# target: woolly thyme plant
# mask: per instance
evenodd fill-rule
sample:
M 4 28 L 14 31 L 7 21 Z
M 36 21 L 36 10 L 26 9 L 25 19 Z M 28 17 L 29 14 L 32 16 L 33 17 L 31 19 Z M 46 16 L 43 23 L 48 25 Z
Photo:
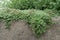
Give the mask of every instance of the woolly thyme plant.
M 45 13 L 45 12 L 37 10 L 20 10 L 10 9 L 7 9 L 3 10 L 3 12 L 0 12 L 0 19 L 3 19 L 5 21 L 6 27 L 8 30 L 10 28 L 11 24 L 12 21 L 21 20 L 23 20 L 27 22 L 30 26 L 30 27 L 35 35 L 38 37 L 43 33 L 47 31 L 45 30 L 49 27 L 47 26 L 50 25 L 52 21 L 50 16 L 48 15 L 50 14 Z

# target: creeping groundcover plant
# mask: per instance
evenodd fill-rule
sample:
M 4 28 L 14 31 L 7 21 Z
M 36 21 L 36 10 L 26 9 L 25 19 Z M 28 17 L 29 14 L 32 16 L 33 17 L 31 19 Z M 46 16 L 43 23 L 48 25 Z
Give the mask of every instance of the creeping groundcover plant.
M 32 10 L 34 9 L 30 10 L 21 10 L 9 9 L 1 9 L 4 10 L 0 12 L 0 19 L 4 21 L 6 26 L 6 29 L 10 29 L 11 23 L 12 22 L 18 20 L 16 21 L 21 20 L 27 21 L 26 22 L 30 27 L 28 28 L 31 28 L 34 34 L 38 37 L 43 33 L 45 32 L 48 27 L 48 25 L 50 25 L 52 21 L 51 18 L 48 13 L 46 13 L 40 10 Z

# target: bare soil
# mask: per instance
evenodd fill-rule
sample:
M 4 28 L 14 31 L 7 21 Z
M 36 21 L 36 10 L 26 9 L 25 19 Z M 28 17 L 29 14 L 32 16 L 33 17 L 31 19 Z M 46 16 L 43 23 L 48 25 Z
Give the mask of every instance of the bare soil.
M 52 25 L 50 29 L 48 29 L 46 33 L 40 37 L 40 40 L 60 40 L 60 17 L 56 18 L 52 18 L 52 20 L 57 24 Z
M 20 21 L 14 22 L 12 23 L 11 28 L 10 30 L 4 28 L 6 27 L 4 23 L 5 22 L 0 22 L 0 40 L 60 40 L 60 17 L 56 18 L 53 18 L 53 22 L 54 21 L 58 23 L 52 26 L 51 27 L 51 28 L 47 30 L 47 32 L 42 35 L 39 39 L 35 37 L 31 30 L 28 26 L 24 21 Z

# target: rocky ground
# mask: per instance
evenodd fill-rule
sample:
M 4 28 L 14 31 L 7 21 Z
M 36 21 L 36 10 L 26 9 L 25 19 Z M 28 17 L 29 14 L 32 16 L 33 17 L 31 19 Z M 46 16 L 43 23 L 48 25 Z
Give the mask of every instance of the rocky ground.
M 58 23 L 52 26 L 50 27 L 52 28 L 48 29 L 46 33 L 42 35 L 39 39 L 34 36 L 31 30 L 28 26 L 24 21 L 13 22 L 11 26 L 11 29 L 9 30 L 4 28 L 7 26 L 4 26 L 4 22 L 0 22 L 0 40 L 60 40 L 60 17 L 56 18 L 53 18 L 54 21 Z

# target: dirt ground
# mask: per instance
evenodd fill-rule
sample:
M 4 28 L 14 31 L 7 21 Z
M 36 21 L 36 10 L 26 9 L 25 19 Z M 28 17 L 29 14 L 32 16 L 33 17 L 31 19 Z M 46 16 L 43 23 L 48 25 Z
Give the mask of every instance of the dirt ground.
M 58 18 L 53 18 L 54 21 L 58 23 L 52 26 L 50 27 L 52 28 L 48 29 L 46 33 L 42 35 L 39 39 L 34 36 L 31 30 L 28 26 L 24 21 L 13 22 L 11 26 L 11 29 L 9 30 L 5 29 L 6 25 L 5 27 L 3 22 L 0 22 L 0 40 L 60 40 L 60 17 Z
M 60 40 L 60 17 L 56 18 L 52 18 L 53 20 L 56 24 L 52 25 L 50 29 L 48 29 L 46 33 L 40 37 L 40 40 Z

